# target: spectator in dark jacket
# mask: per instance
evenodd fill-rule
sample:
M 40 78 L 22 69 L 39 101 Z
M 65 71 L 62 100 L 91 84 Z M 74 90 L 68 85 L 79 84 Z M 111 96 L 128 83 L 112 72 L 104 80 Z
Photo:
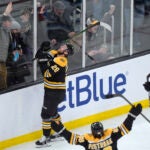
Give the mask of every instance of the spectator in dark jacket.
M 51 45 L 57 45 L 57 43 L 59 43 L 67 39 L 75 34 L 74 31 L 73 27 L 73 23 L 70 17 L 71 12 L 62 1 L 57 1 L 53 3 L 52 10 L 49 11 L 45 9 L 45 6 L 42 7 L 40 13 L 44 16 L 48 23 L 47 24 L 47 28 L 48 36 L 51 42 Z

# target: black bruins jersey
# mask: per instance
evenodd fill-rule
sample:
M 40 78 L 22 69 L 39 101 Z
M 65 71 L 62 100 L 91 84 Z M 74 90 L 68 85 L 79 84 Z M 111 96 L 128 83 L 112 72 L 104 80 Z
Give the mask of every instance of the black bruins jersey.
M 52 50 L 49 52 L 50 54 L 53 58 L 53 60 L 52 61 L 48 61 L 42 62 L 40 63 L 40 67 L 43 75 L 44 81 L 44 87 L 47 89 L 61 89 L 65 90 L 66 88 L 65 80 L 66 76 L 66 72 L 68 67 L 68 61 L 66 57 L 62 56 L 57 56 L 57 52 L 56 50 Z
M 80 135 L 75 134 L 65 129 L 62 133 L 61 133 L 70 144 L 80 145 L 84 147 L 85 149 L 86 150 L 118 150 L 117 147 L 117 141 L 123 136 L 128 133 L 131 129 L 133 122 L 134 119 L 129 115 L 128 115 L 127 119 L 121 125 L 116 128 L 111 129 L 107 129 L 104 131 L 104 135 L 100 138 L 94 138 L 92 134 L 88 134 Z

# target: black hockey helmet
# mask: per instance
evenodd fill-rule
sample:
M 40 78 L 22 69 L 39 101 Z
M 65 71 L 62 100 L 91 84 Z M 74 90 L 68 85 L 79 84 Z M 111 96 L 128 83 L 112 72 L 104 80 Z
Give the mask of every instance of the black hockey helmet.
M 91 125 L 91 131 L 94 137 L 97 138 L 101 138 L 103 135 L 104 127 L 103 129 L 103 124 L 100 122 L 93 122 Z

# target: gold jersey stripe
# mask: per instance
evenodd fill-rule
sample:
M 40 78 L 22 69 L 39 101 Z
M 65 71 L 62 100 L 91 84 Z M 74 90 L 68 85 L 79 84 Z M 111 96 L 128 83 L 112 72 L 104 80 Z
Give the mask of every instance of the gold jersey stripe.
M 59 86 L 54 86 L 44 85 L 44 87 L 51 89 L 64 89 L 65 91 L 66 87 L 60 87 L 62 86 L 57 87 Z
M 129 130 L 123 125 L 125 124 L 121 124 L 120 128 L 121 130 L 122 135 L 124 135 L 129 133 Z
M 66 89 L 66 85 L 65 82 L 52 82 L 45 80 L 44 81 L 44 87 L 51 89 Z
M 123 129 L 127 132 L 125 133 L 129 133 L 129 131 L 123 123 L 122 125 Z
M 64 85 L 66 83 L 64 82 L 58 82 L 48 81 L 48 80 L 44 78 L 44 82 L 49 83 L 47 84 L 59 85 L 57 84 L 61 85 L 60 84 Z
M 75 134 L 73 134 L 71 135 L 70 144 L 74 144 L 75 138 Z

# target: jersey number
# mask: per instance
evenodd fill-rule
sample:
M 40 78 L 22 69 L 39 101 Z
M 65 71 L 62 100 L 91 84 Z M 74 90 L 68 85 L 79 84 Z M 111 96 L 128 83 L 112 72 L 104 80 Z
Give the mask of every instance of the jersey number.
M 58 66 L 56 65 L 52 66 L 51 67 L 51 68 L 55 73 L 59 71 L 60 70 Z

